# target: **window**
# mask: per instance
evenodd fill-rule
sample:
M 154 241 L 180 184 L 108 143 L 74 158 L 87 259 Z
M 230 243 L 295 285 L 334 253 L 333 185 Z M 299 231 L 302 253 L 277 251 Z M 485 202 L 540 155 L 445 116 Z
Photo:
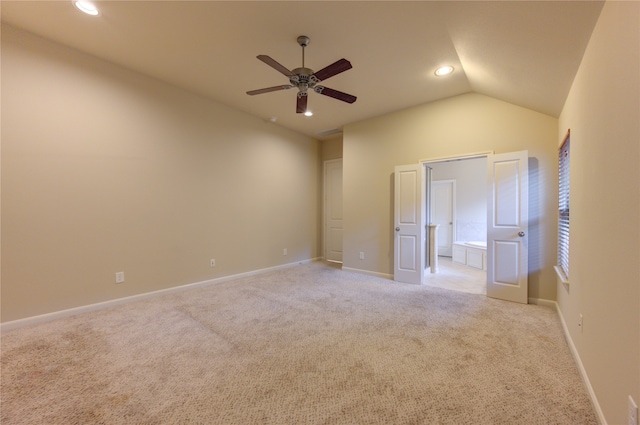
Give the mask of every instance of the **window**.
M 556 270 L 564 283 L 568 283 L 569 277 L 569 238 L 570 216 L 570 133 L 569 130 L 559 150 L 558 160 L 559 176 L 559 204 L 558 227 L 558 265 Z

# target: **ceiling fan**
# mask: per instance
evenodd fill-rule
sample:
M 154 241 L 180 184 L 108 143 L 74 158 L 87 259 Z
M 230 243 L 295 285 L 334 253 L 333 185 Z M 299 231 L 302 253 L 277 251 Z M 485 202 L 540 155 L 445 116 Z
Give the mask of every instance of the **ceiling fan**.
M 296 108 L 296 113 L 304 113 L 307 109 L 308 90 L 312 90 L 317 93 L 337 99 L 351 104 L 355 102 L 358 97 L 320 85 L 318 83 L 329 78 L 352 68 L 351 62 L 343 58 L 328 66 L 316 72 L 311 69 L 305 67 L 304 60 L 304 49 L 310 42 L 310 38 L 306 36 L 299 36 L 297 39 L 298 44 L 302 47 L 302 67 L 291 70 L 288 69 L 267 55 L 258 55 L 257 58 L 289 78 L 290 84 L 265 88 L 246 92 L 249 95 L 254 95 L 276 91 L 290 89 L 294 87 L 298 88 Z

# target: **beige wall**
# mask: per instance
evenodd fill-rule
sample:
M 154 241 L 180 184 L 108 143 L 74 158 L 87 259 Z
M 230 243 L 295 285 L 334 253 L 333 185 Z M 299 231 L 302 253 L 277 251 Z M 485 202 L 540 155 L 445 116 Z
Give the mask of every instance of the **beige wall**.
M 529 288 L 529 298 L 555 299 L 555 275 L 553 269 L 556 253 L 556 175 L 557 119 L 479 94 L 466 94 L 346 126 L 344 136 L 344 266 L 384 275 L 393 275 L 393 246 L 392 181 L 394 166 L 419 162 L 419 160 L 488 151 L 499 153 L 523 150 L 529 150 L 530 161 Z M 359 260 L 358 252 L 365 252 L 365 260 Z
M 2 313 L 3 322 L 122 297 L 308 259 L 319 256 L 320 143 L 245 114 L 4 25 L 2 31 Z M 126 283 L 115 285 L 114 273 L 124 270 Z M 218 266 L 210 268 L 209 259 L 215 258 Z
M 571 131 L 571 163 L 570 286 L 557 285 L 558 301 L 563 317 L 608 424 L 627 424 L 627 396 L 631 395 L 640 403 L 640 160 L 640 4 L 636 2 L 606 2 L 559 120 L 558 142 L 562 140 L 568 127 Z M 582 312 L 584 320 L 583 332 L 577 327 L 578 317 Z
M 335 137 L 322 141 L 322 160 L 324 161 L 336 159 L 339 159 L 343 157 L 343 150 L 342 135 L 340 135 Z

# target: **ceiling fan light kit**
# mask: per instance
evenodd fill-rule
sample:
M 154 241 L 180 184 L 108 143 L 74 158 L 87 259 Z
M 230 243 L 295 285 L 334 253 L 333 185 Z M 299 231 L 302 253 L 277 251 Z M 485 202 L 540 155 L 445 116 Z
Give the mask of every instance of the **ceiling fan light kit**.
M 307 100 L 309 90 L 351 104 L 357 100 L 358 97 L 317 84 L 322 81 L 352 68 L 351 62 L 343 58 L 324 68 L 319 71 L 315 72 L 311 69 L 305 67 L 305 62 L 304 49 L 310 42 L 310 38 L 306 36 L 299 36 L 297 39 L 298 44 L 302 47 L 302 67 L 297 68 L 290 70 L 279 63 L 267 55 L 258 55 L 257 58 L 289 78 L 289 85 L 280 85 L 256 90 L 248 91 L 247 95 L 254 95 L 294 88 L 298 89 L 296 105 L 296 113 L 303 113 L 307 112 Z

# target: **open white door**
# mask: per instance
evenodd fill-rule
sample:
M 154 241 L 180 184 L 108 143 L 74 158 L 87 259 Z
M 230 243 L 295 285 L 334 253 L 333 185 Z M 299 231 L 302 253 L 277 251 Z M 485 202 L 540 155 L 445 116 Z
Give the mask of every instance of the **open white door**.
M 487 210 L 488 214 L 487 233 L 487 296 L 494 298 L 523 303 L 528 303 L 528 254 L 527 243 L 528 221 L 528 151 L 522 151 L 488 156 L 488 189 Z
M 423 252 L 425 245 L 425 210 L 423 206 L 425 194 L 425 173 L 423 164 L 411 164 L 413 165 L 395 166 L 394 194 L 394 280 L 401 282 L 419 284 L 423 283 L 425 267 L 425 258 Z

